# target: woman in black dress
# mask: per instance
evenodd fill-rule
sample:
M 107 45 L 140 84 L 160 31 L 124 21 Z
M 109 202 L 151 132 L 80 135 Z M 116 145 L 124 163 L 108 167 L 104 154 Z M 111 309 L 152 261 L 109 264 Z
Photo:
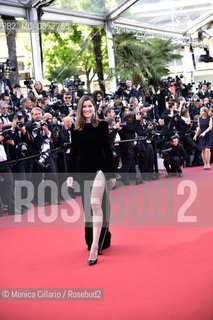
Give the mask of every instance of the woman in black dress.
M 197 136 L 199 136 L 198 141 L 198 148 L 203 151 L 202 152 L 202 157 L 204 165 L 204 169 L 206 170 L 210 170 L 211 169 L 210 164 L 211 152 L 210 152 L 212 144 L 213 137 L 212 124 L 212 118 L 209 113 L 209 111 L 207 107 L 202 107 L 200 111 L 200 116 L 198 120 L 198 126 L 194 139 L 195 141 L 197 138 Z
M 85 216 L 85 237 L 90 253 L 88 264 L 92 265 L 96 263 L 98 254 L 101 254 L 101 250 L 109 246 L 110 244 L 111 235 L 108 229 L 110 205 L 109 205 L 106 178 L 109 178 L 112 186 L 115 184 L 115 171 L 112 152 L 110 146 L 109 139 L 108 124 L 98 118 L 97 114 L 95 101 L 89 96 L 84 95 L 80 100 L 78 106 L 75 125 L 75 128 L 72 132 L 72 141 L 70 157 L 70 172 L 79 172 L 81 189 Z M 89 196 L 86 200 L 85 195 L 88 196 L 88 190 L 85 189 L 85 181 L 92 181 L 91 193 L 89 189 Z

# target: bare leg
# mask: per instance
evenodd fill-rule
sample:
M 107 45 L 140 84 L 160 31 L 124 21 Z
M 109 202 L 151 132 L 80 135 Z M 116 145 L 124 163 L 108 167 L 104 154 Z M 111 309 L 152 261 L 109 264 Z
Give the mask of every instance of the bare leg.
M 104 191 L 106 186 L 106 182 L 105 177 L 102 171 L 98 171 L 98 172 L 93 183 L 91 194 L 91 205 L 93 213 L 93 242 L 91 247 L 89 260 L 93 260 L 97 259 L 99 238 L 100 236 L 103 223 L 103 219 L 102 202 Z
M 209 168 L 210 168 L 210 161 L 211 155 L 210 148 L 205 148 L 205 152 L 206 152 L 205 156 L 206 160 L 206 167 Z
M 206 154 L 205 150 L 207 149 L 202 149 L 202 159 L 204 164 L 204 168 L 206 168 Z

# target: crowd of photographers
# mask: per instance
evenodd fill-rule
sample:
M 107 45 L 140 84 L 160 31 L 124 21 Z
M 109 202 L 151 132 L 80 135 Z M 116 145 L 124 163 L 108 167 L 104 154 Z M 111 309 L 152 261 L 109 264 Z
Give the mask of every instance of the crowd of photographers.
M 117 178 L 127 185 L 132 179 L 138 183 L 142 183 L 146 180 L 157 179 L 158 175 L 158 163 L 157 153 L 163 158 L 166 171 L 182 177 L 181 165 L 194 166 L 202 165 L 201 151 L 197 146 L 197 142 L 193 140 L 201 107 L 206 106 L 211 112 L 213 107 L 213 92 L 211 88 L 211 83 L 201 83 L 195 91 L 192 84 L 185 85 L 180 77 L 161 81 L 158 88 L 151 85 L 142 87 L 133 85 L 131 80 L 119 83 L 116 91 L 112 96 L 104 95 L 102 91 L 98 90 L 92 93 L 100 118 L 108 122 L 110 141 L 114 157 Z M 43 206 L 47 204 L 60 204 L 63 197 L 59 192 L 57 199 L 52 200 L 51 194 L 46 193 L 45 198 L 41 201 L 36 191 L 41 181 L 52 180 L 60 187 L 66 179 L 66 174 L 69 170 L 69 156 L 72 138 L 72 131 L 75 120 L 77 106 L 79 100 L 84 94 L 81 81 L 76 78 L 74 82 L 66 83 L 67 90 L 60 94 L 58 85 L 52 84 L 46 92 L 40 82 L 25 81 L 28 89 L 28 95 L 24 97 L 19 85 L 11 86 L 9 81 L 5 82 L 4 92 L 0 94 L 0 194 L 2 209 L 9 214 L 16 214 L 23 213 L 28 209 L 26 205 L 16 209 L 14 201 L 14 180 L 33 181 L 35 192 L 33 200 L 35 204 Z M 171 155 L 178 160 L 171 163 Z

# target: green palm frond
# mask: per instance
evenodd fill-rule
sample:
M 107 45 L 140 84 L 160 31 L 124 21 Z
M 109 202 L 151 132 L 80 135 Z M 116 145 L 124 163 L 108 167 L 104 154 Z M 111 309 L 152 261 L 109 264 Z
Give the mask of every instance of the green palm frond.
M 168 63 L 175 59 L 179 59 L 182 57 L 174 51 L 179 50 L 179 45 L 173 44 L 171 39 L 166 39 L 166 40 L 158 38 L 140 40 L 136 39 L 134 33 L 123 32 L 115 36 L 115 43 L 116 65 L 115 71 L 117 75 L 121 79 L 125 79 L 129 78 L 136 79 L 142 83 L 146 81 L 151 82 L 154 84 L 160 80 L 162 76 L 168 75 L 169 71 L 167 68 Z

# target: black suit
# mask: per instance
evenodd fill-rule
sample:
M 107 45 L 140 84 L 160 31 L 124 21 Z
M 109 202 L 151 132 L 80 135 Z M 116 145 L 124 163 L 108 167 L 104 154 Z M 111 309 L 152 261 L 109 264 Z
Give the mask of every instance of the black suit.
M 14 182 L 13 177 L 10 166 L 6 161 L 2 161 L 1 163 L 0 161 L 0 197 L 3 203 L 8 206 L 8 212 L 9 214 L 13 214 L 15 210 L 14 190 Z M 7 156 L 7 159 L 9 159 L 9 144 L 1 142 L 0 141 L 0 145 L 3 146 Z
M 57 142 L 57 147 L 59 147 L 62 149 L 61 150 L 58 154 L 57 163 L 57 167 L 59 174 L 58 176 L 59 184 L 60 189 L 62 185 L 66 179 L 68 170 L 67 170 L 69 163 L 70 154 L 71 134 L 71 130 L 63 126 L 61 126 Z M 62 200 L 63 197 L 61 193 L 61 195 L 60 194 Z
M 51 151 L 54 147 L 54 142 L 56 141 L 56 137 L 51 125 L 49 124 L 48 123 L 48 128 L 51 133 L 50 139 L 44 134 L 43 130 L 38 131 L 37 135 L 35 137 L 33 134 L 33 130 L 35 122 L 34 120 L 33 120 L 26 123 L 26 126 L 31 138 L 30 151 L 31 155 L 34 155 L 42 153 L 42 147 L 44 144 L 46 139 L 48 139 L 50 147 L 49 151 L 47 152 L 50 152 L 48 157 L 46 158 L 45 163 L 49 166 L 46 168 L 41 167 L 38 163 L 33 161 L 33 173 L 34 171 L 33 179 L 35 190 L 36 192 L 38 188 L 38 187 L 42 180 L 44 173 L 45 179 L 45 180 L 49 180 L 55 182 L 57 186 L 58 185 L 58 181 L 56 172 L 55 159 L 57 157 L 56 153 Z M 50 191 L 47 196 L 47 201 L 51 202 L 50 201 Z M 35 193 L 35 202 L 39 202 L 39 199 L 37 199 L 37 195 Z
M 170 109 L 167 109 L 162 113 L 161 118 L 164 119 L 164 130 L 163 134 L 168 140 L 173 134 L 174 136 L 174 131 L 176 130 L 177 126 L 177 121 L 175 121 L 175 115 L 178 115 L 178 112 L 174 110 L 173 117 L 168 116 L 172 113 L 171 112 Z
M 179 172 L 177 173 L 182 173 L 181 166 L 186 159 L 187 158 L 185 150 L 181 144 L 179 144 L 176 146 L 172 146 L 171 143 L 169 143 L 165 145 L 165 149 L 170 148 L 172 148 L 171 149 L 166 156 L 164 160 L 164 165 L 168 173 L 174 173 Z

